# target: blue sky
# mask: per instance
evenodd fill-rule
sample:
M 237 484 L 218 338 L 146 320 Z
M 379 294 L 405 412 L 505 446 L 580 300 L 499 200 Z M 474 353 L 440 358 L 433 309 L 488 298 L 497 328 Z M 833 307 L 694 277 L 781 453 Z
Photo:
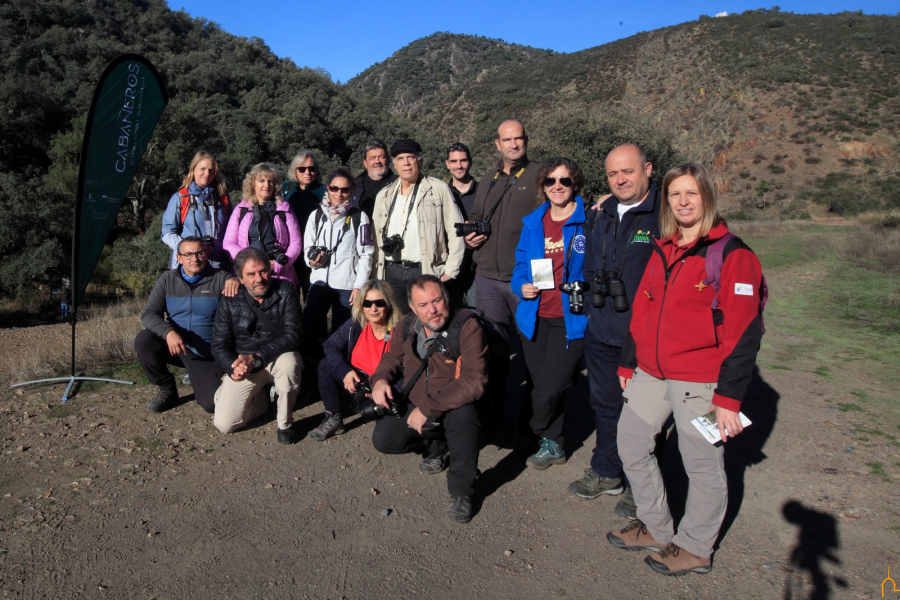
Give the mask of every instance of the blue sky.
M 374 63 L 382 61 L 414 40 L 441 31 L 497 38 L 510 42 L 568 53 L 590 48 L 635 34 L 696 19 L 702 14 L 730 13 L 777 5 L 756 0 L 702 0 L 691 3 L 651 0 L 642 3 L 641 12 L 630 12 L 606 2 L 579 0 L 557 3 L 533 0 L 506 2 L 462 0 L 454 2 L 406 1 L 399 3 L 346 1 L 328 2 L 290 2 L 266 0 L 167 0 L 171 10 L 183 9 L 192 16 L 216 22 L 225 30 L 238 36 L 262 38 L 277 56 L 290 58 L 298 65 L 326 69 L 336 81 L 345 82 Z M 778 4 L 782 11 L 798 13 L 830 13 L 861 10 L 867 14 L 898 14 L 900 6 L 896 0 L 803 0 Z

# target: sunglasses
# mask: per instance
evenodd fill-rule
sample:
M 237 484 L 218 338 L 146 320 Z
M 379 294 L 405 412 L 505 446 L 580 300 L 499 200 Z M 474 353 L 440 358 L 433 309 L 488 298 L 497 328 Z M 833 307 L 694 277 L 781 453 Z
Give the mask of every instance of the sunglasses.
M 469 153 L 468 147 L 464 144 L 457 142 L 458 143 L 451 144 L 448 148 L 448 153 L 457 151 L 461 151 Z
M 568 188 L 572 187 L 573 183 L 572 178 L 568 177 L 554 178 L 556 177 L 547 177 L 542 181 L 543 187 L 550 187 L 555 185 L 558 180 L 560 184 L 565 187 Z
M 300 173 L 306 173 L 307 169 L 311 173 L 315 173 L 316 171 L 317 170 L 315 166 L 300 166 L 295 169 Z
M 202 259 L 206 257 L 207 253 L 206 251 L 197 251 L 199 252 L 194 252 L 180 253 L 180 256 L 190 259 L 195 257 L 198 259 Z
M 350 193 L 351 187 L 342 187 L 331 185 L 330 184 L 327 188 L 330 193 L 336 193 L 340 192 L 342 195 L 346 195 Z
M 386 308 L 387 304 L 386 300 L 382 299 L 376 299 L 374 300 L 363 300 L 362 304 L 363 308 L 370 308 L 373 306 L 380 308 Z

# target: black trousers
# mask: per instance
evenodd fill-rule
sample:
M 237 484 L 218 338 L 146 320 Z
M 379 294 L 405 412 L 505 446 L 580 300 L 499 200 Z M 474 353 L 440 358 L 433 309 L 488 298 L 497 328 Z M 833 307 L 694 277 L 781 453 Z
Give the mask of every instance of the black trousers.
M 411 452 L 423 453 L 425 458 L 435 458 L 443 454 L 449 446 L 450 461 L 447 479 L 449 495 L 457 496 L 473 496 L 481 438 L 482 424 L 478 409 L 474 404 L 468 404 L 445 413 L 439 420 L 439 425 L 432 430 L 425 430 L 422 435 L 407 425 L 407 418 L 415 407 L 411 403 L 407 403 L 405 413 L 399 418 L 385 416 L 377 421 L 372 437 L 374 447 L 380 452 L 387 454 L 399 454 Z
M 563 318 L 549 319 L 538 317 L 533 341 L 521 336 L 524 357 L 533 381 L 531 403 L 524 406 L 520 415 L 520 428 L 526 422 L 534 434 L 564 445 L 563 426 L 564 391 L 573 385 L 579 364 L 583 354 L 583 339 L 573 340 L 567 344 L 565 324 Z
M 405 267 L 400 263 L 396 263 L 392 261 L 386 261 L 384 278 L 392 288 L 397 302 L 403 315 L 408 314 L 411 310 L 408 303 L 406 287 L 408 281 L 422 274 L 421 267 Z
M 186 368 L 190 377 L 195 396 L 195 401 L 208 413 L 214 413 L 214 396 L 220 384 L 223 373 L 214 360 L 201 357 L 188 350 L 186 354 L 171 356 L 166 341 L 151 331 L 145 329 L 135 337 L 135 348 L 137 356 L 150 383 L 165 388 L 177 389 L 175 379 L 167 365 Z

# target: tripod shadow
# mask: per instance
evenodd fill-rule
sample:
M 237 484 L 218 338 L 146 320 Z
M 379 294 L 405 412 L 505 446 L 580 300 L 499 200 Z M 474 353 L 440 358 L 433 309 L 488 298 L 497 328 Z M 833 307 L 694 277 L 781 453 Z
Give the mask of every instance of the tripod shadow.
M 799 527 L 797 543 L 791 554 L 792 573 L 788 574 L 785 585 L 784 600 L 797 600 L 801 596 L 795 595 L 794 582 L 799 579 L 793 576 L 793 570 L 807 571 L 812 587 L 808 596 L 809 600 L 826 600 L 831 597 L 830 576 L 823 572 L 822 562 L 826 561 L 838 565 L 842 564 L 836 553 L 840 546 L 837 522 L 832 515 L 805 507 L 799 501 L 793 500 L 784 504 L 781 511 L 787 521 Z M 834 581 L 839 588 L 845 589 L 849 586 L 843 578 L 834 577 Z M 799 588 L 796 593 L 801 593 Z

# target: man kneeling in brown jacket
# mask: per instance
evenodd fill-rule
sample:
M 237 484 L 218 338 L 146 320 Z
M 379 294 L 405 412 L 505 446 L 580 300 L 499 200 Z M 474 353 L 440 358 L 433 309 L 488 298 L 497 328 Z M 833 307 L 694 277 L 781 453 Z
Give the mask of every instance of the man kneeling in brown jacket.
M 395 454 L 420 451 L 424 456 L 419 470 L 427 474 L 438 474 L 449 465 L 447 478 L 450 497 L 447 513 L 449 519 L 462 523 L 470 521 L 482 425 L 476 402 L 483 396 L 488 379 L 488 340 L 474 311 L 463 309 L 452 315 L 447 291 L 440 279 L 432 275 L 419 275 L 407 284 L 407 298 L 412 311 L 394 330 L 390 348 L 371 377 L 372 397 L 378 405 L 391 409 L 398 419 L 390 414 L 377 422 L 372 438 L 375 448 L 382 453 Z M 405 377 L 403 394 L 391 386 Z

